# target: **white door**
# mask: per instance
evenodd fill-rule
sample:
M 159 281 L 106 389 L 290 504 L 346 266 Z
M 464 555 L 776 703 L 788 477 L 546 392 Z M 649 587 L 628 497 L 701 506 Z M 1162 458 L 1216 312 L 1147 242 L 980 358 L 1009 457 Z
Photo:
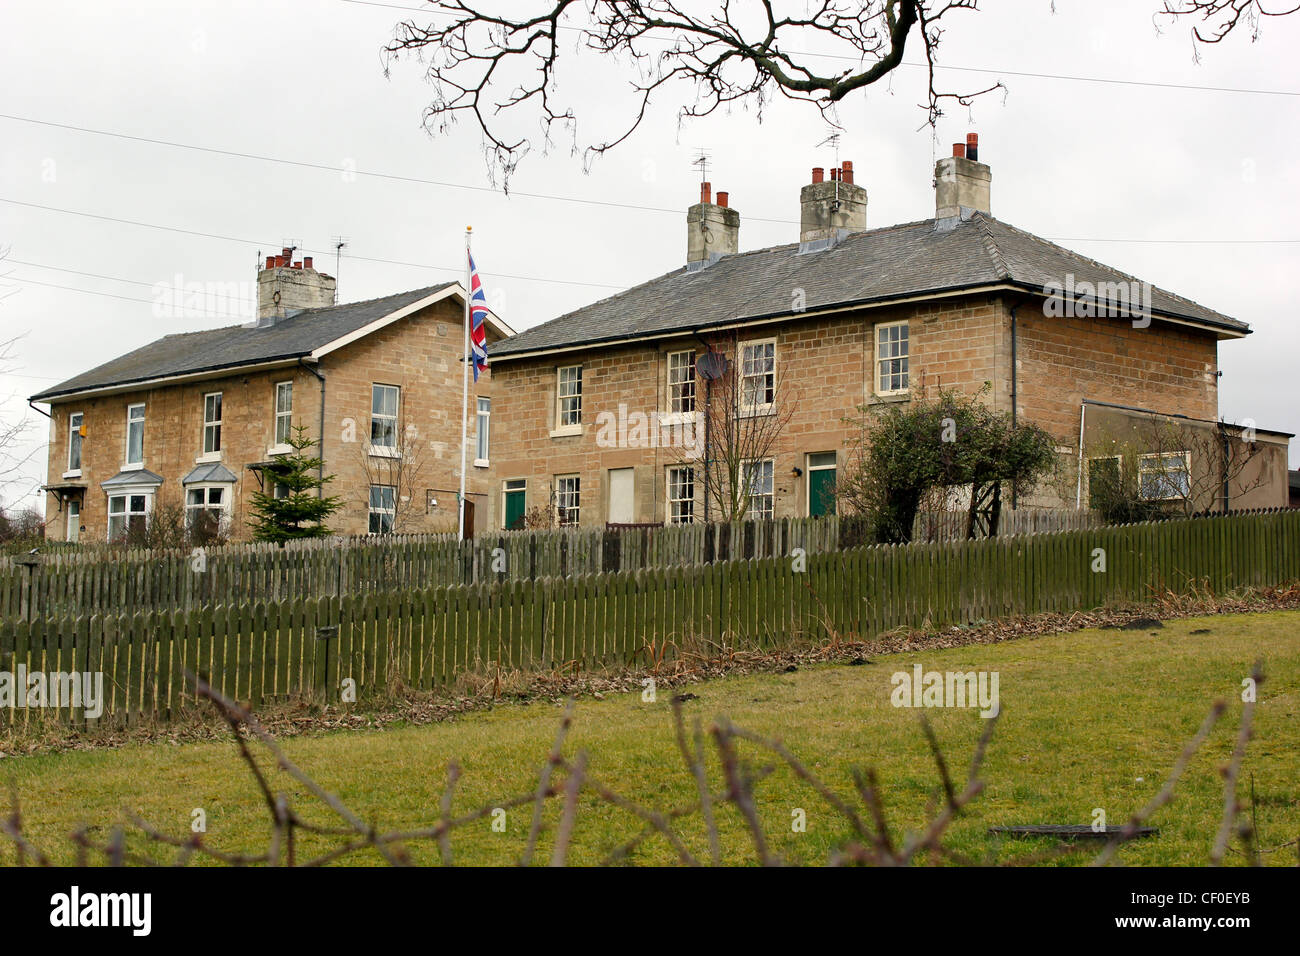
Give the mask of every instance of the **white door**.
M 632 524 L 635 520 L 634 509 L 634 470 L 630 468 L 609 470 L 609 513 L 608 522 Z
M 80 502 L 75 500 L 69 500 L 66 505 L 67 511 L 67 523 L 65 540 L 70 543 L 76 543 L 79 541 L 80 523 Z

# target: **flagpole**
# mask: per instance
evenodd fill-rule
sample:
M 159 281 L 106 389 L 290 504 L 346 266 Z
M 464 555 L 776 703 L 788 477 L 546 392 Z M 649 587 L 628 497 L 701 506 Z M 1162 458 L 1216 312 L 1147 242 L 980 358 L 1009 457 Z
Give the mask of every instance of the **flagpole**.
M 465 506 L 467 455 L 470 345 L 470 337 L 472 278 L 470 274 L 470 244 L 473 226 L 467 226 L 465 235 L 466 255 L 466 275 L 464 289 L 464 320 L 462 362 L 462 381 L 463 389 L 460 470 L 460 486 L 458 498 L 458 541 L 465 541 Z

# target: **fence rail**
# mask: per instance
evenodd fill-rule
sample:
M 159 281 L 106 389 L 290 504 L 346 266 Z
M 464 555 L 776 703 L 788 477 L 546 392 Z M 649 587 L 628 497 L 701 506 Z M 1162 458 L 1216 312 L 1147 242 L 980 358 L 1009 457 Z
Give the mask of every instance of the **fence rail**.
M 757 559 L 787 555 L 797 547 L 812 555 L 863 544 L 851 521 L 830 517 L 814 519 L 784 519 L 729 525 L 501 532 L 484 534 L 462 545 L 453 535 L 436 535 L 341 538 L 296 542 L 283 547 L 264 543 L 229 545 L 194 551 L 178 549 L 108 551 L 100 548 L 0 559 L 0 616 L 33 619 L 45 616 L 133 610 L 190 610 L 211 605 L 261 601 L 276 602 L 298 597 L 334 597 L 471 583 L 536 580 L 540 578 L 700 565 L 734 558 Z M 1089 527 L 1098 520 L 1088 512 L 1007 510 L 1000 529 L 1001 535 Z M 965 536 L 965 513 L 919 514 L 916 540 L 945 540 Z
M 600 666 L 648 662 L 652 646 L 669 657 L 684 647 L 741 639 L 772 648 L 806 636 L 871 636 L 903 625 L 940 627 L 1017 614 L 1084 609 L 1114 601 L 1143 599 L 1159 588 L 1183 592 L 1195 584 L 1220 590 L 1300 581 L 1300 511 L 1183 520 L 985 540 L 855 548 L 807 556 L 804 568 L 787 556 L 559 578 L 253 602 L 190 609 L 0 621 L 0 667 L 12 674 L 103 673 L 106 699 L 100 716 L 87 715 L 86 700 L 45 699 L 46 711 L 74 724 L 123 723 L 174 716 L 190 701 L 181 676 L 186 670 L 207 675 L 223 693 L 253 704 L 306 692 L 334 701 L 349 678 L 361 694 L 376 694 L 397 686 L 427 690 L 447 685 L 469 669 Z M 0 696 L 1 719 L 23 720 L 31 693 Z

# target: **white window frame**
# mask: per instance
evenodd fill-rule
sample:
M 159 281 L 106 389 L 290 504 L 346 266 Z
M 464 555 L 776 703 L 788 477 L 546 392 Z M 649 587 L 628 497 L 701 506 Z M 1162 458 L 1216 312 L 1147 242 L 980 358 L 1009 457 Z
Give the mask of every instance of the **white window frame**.
M 69 431 L 67 449 L 67 469 L 63 474 L 63 478 L 73 478 L 81 475 L 83 449 L 81 431 L 84 421 L 84 412 L 70 413 L 68 417 Z M 73 458 L 74 446 L 76 453 L 76 460 L 74 465 Z
M 665 358 L 665 422 L 670 423 L 693 420 L 696 414 L 697 406 L 698 373 L 696 369 L 696 352 L 691 349 L 667 351 Z M 682 356 L 688 356 L 690 375 L 674 381 L 674 362 Z M 679 387 L 689 385 L 689 401 L 678 395 Z
M 667 467 L 665 481 L 666 524 L 671 525 L 691 524 L 695 522 L 696 514 L 695 504 L 697 503 L 695 469 L 692 465 L 675 465 Z M 687 485 L 691 491 L 689 497 L 679 494 L 679 490 L 684 490 Z M 674 476 L 683 472 L 689 473 L 689 479 L 682 479 Z
M 268 454 L 282 454 L 290 452 L 292 448 L 289 442 L 293 435 L 292 419 L 293 407 L 293 380 L 275 383 L 273 403 L 273 442 Z M 283 389 L 287 389 L 289 399 L 287 408 L 282 410 L 280 406 L 280 397 Z M 285 425 L 283 437 L 281 433 L 281 425 L 282 419 Z
M 1138 468 L 1138 495 L 1141 500 L 1156 501 L 1180 501 L 1187 500 L 1191 493 L 1191 456 L 1189 451 L 1148 453 L 1139 455 Z M 1167 482 L 1168 470 L 1162 462 L 1166 459 L 1181 459 L 1183 463 L 1183 474 L 1186 478 L 1186 490 L 1180 494 L 1150 495 L 1146 494 L 1145 479 L 1147 475 L 1155 474 Z M 1157 461 L 1157 465 L 1154 469 L 1146 464 L 1153 460 Z
M 401 386 L 384 383 L 372 383 L 372 399 L 368 450 L 370 455 L 398 457 L 398 426 L 401 410 Z M 375 411 L 375 398 L 381 389 L 395 392 L 394 410 L 392 414 Z M 391 423 L 392 442 L 379 444 L 375 443 L 375 422 Z
M 478 396 L 476 400 L 476 443 L 475 447 L 476 455 L 473 466 L 483 468 L 488 468 L 490 464 L 490 432 L 491 398 L 486 396 Z
M 738 365 L 734 373 L 739 377 L 737 398 L 739 415 L 748 416 L 770 414 L 775 406 L 778 360 L 777 351 L 777 339 L 772 337 L 745 341 L 738 343 Z M 771 345 L 771 368 L 765 372 L 747 373 L 747 351 L 753 348 L 760 348 Z M 748 402 L 747 379 L 763 375 L 770 377 L 770 385 L 763 390 L 770 393 L 770 401 L 755 403 Z
M 370 484 L 368 491 L 368 534 L 372 535 L 391 534 L 394 526 L 397 500 L 397 491 L 396 486 L 383 484 Z M 377 490 L 391 493 L 392 505 L 386 507 L 381 494 L 381 500 L 378 507 L 375 502 L 375 494 Z M 378 516 L 381 528 L 378 532 L 373 529 L 373 521 Z M 388 520 L 388 529 L 383 529 L 384 515 Z
M 130 528 L 130 517 L 141 517 L 148 523 L 153 509 L 154 492 L 152 488 L 146 490 L 138 488 L 134 490 L 123 489 L 107 495 L 107 541 L 111 543 L 128 535 Z M 131 511 L 131 498 L 143 497 L 143 511 Z M 113 534 L 113 524 L 115 516 L 122 518 L 122 532 L 118 537 Z M 115 514 L 113 510 L 114 499 L 122 499 L 124 503 L 123 510 Z
M 198 461 L 211 461 L 220 460 L 222 456 L 221 449 L 222 429 L 224 410 L 223 392 L 218 391 L 203 394 L 203 420 L 201 454 Z M 214 407 L 218 410 L 215 418 L 209 419 L 209 405 L 211 399 L 215 399 Z
M 210 482 L 208 483 L 191 484 L 184 487 L 184 500 L 185 522 L 187 528 L 192 527 L 194 513 L 202 511 L 216 511 L 220 513 L 218 518 L 219 530 L 223 533 L 229 529 L 231 518 L 232 501 L 234 485 L 228 482 Z M 192 504 L 190 500 L 191 492 L 203 492 L 204 502 L 199 505 Z M 221 502 L 214 507 L 209 500 L 211 490 L 221 491 Z
M 580 523 L 581 513 L 581 492 L 580 475 L 574 473 L 555 476 L 555 498 L 556 520 L 558 525 L 563 527 L 576 526 Z M 572 481 L 572 490 L 565 491 L 564 484 Z M 566 503 L 567 498 L 572 503 Z
M 126 429 L 123 470 L 136 469 L 142 469 L 144 465 L 144 434 L 146 418 L 146 403 L 128 403 L 126 411 L 127 422 Z M 131 442 L 132 428 L 138 424 L 140 453 L 138 460 L 131 460 Z M 138 418 L 132 416 L 136 409 L 140 409 Z
M 891 396 L 908 394 L 910 387 L 910 353 L 911 339 L 909 322 L 905 320 L 880 323 L 873 327 L 873 392 L 878 396 Z M 882 334 L 886 331 L 900 328 L 906 332 L 906 349 L 899 354 L 881 357 Z M 883 369 L 884 363 L 902 360 L 906 367 L 897 372 L 891 371 L 889 376 L 900 375 L 902 379 L 902 386 L 898 388 L 882 388 Z
M 556 367 L 556 382 L 553 436 L 582 434 L 583 430 L 582 418 L 583 392 L 583 366 L 579 364 Z M 565 373 L 576 370 L 576 376 L 570 377 L 567 383 Z M 569 392 L 564 391 L 566 384 L 570 387 Z M 566 402 L 572 403 L 566 410 Z M 566 417 L 573 419 L 566 422 Z
M 775 517 L 775 458 L 767 458 L 746 460 L 741 463 L 741 469 L 742 479 L 745 483 L 746 505 L 746 520 L 769 520 Z M 765 475 L 771 483 L 771 491 L 764 495 L 756 496 L 753 492 L 753 478 L 752 471 L 756 466 L 764 467 L 771 472 L 770 477 Z M 755 503 L 759 498 L 767 499 L 771 505 L 756 514 Z

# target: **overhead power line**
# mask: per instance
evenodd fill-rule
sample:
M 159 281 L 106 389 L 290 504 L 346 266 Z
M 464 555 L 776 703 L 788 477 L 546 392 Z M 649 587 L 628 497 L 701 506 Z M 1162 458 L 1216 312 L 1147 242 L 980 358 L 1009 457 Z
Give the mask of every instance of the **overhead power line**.
M 88 212 L 28 202 L 0 196 L 0 202 L 51 212 L 193 236 L 268 248 L 279 249 L 282 243 L 261 239 L 243 238 L 124 218 L 107 216 Z M 492 271 L 485 274 L 496 278 L 622 290 L 627 286 L 610 284 L 522 275 Z M 439 266 L 431 264 L 345 254 L 343 258 L 359 261 L 454 273 L 459 276 L 463 274 L 464 267 Z M 324 250 L 305 248 L 299 251 L 316 255 L 334 254 L 335 250 Z

